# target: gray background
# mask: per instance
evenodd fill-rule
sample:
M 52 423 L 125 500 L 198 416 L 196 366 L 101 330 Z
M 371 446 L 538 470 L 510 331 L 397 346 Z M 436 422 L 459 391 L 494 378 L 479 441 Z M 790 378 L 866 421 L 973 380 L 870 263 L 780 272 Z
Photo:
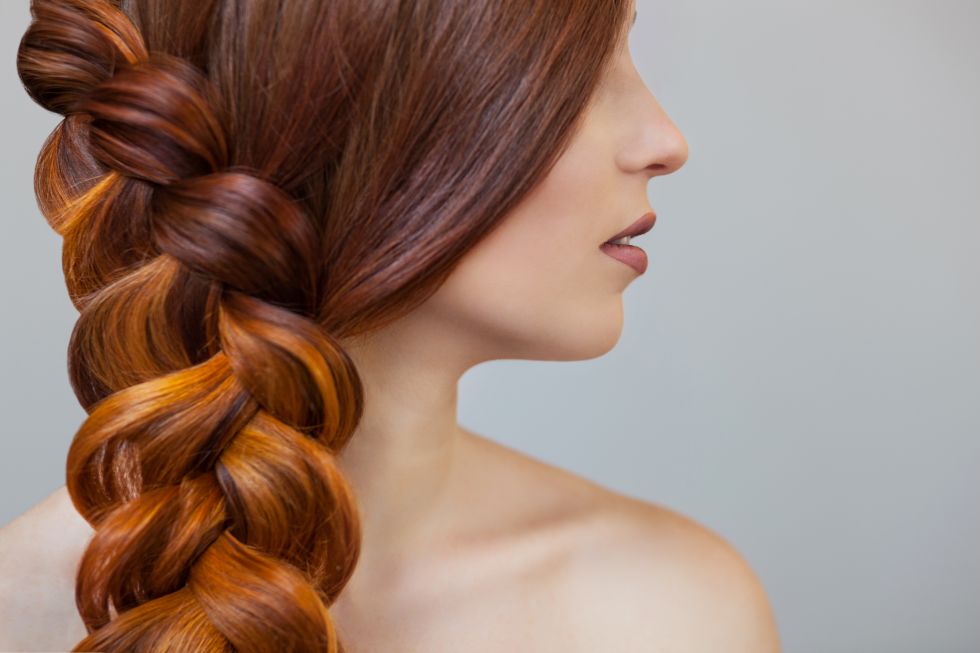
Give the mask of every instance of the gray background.
M 639 1 L 639 20 L 630 40 L 640 73 L 688 139 L 691 157 L 682 171 L 649 184 L 659 223 L 642 241 L 652 265 L 625 293 L 626 325 L 620 344 L 603 358 L 582 362 L 498 361 L 475 368 L 462 381 L 460 413 L 464 425 L 623 492 L 668 505 L 717 530 L 746 555 L 770 592 L 787 652 L 980 652 L 980 444 L 980 221 L 980 82 L 980 2 L 972 1 Z M 0 4 L 4 204 L 0 252 L 0 406 L 5 422 L 0 443 L 0 523 L 5 523 L 63 483 L 65 450 L 84 416 L 70 390 L 65 369 L 66 343 L 76 315 L 67 298 L 60 268 L 60 238 L 44 224 L 32 196 L 32 167 L 41 143 L 59 119 L 31 103 L 14 75 L 14 51 L 29 17 L 26 0 Z

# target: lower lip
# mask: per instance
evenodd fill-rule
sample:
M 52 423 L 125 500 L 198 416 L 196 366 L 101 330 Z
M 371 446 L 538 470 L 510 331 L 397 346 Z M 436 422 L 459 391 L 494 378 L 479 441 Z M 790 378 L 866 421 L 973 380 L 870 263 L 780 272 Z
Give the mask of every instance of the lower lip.
M 645 251 L 634 245 L 628 245 L 605 243 L 600 246 L 601 250 L 610 256 L 632 267 L 638 274 L 642 274 L 646 271 L 648 264 L 648 259 Z

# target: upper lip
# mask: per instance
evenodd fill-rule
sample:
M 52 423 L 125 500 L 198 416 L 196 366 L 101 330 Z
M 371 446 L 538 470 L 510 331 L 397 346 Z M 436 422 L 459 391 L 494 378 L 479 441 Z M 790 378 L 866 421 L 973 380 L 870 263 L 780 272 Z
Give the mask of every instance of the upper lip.
M 654 227 L 656 219 L 656 213 L 652 211 L 646 213 L 629 226 L 618 233 L 607 239 L 606 243 L 628 236 L 637 236 L 647 232 Z

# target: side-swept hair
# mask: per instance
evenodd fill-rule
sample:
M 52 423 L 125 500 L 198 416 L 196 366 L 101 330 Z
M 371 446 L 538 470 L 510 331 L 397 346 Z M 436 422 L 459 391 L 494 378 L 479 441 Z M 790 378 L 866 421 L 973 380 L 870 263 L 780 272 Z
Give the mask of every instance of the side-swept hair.
M 353 434 L 363 411 L 362 381 L 341 342 L 402 317 L 430 296 L 462 257 L 545 176 L 567 144 L 608 60 L 627 30 L 629 0 L 31 0 L 32 21 L 17 50 L 18 75 L 33 101 L 64 117 L 44 144 L 36 164 L 35 189 L 41 213 L 63 239 L 63 268 L 70 297 L 80 314 L 69 343 L 69 374 L 74 392 L 87 414 L 68 451 L 65 482 L 75 507 L 96 531 L 77 568 L 75 604 L 89 634 L 73 650 L 286 653 L 344 651 L 329 611 L 357 565 L 361 536 L 357 504 L 335 461 Z

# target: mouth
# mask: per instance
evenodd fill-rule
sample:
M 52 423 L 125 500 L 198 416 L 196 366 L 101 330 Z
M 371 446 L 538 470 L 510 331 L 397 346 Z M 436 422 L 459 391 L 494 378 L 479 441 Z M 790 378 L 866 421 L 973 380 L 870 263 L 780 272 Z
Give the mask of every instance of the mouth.
M 633 223 L 607 240 L 602 244 L 629 244 L 629 239 L 647 232 L 654 227 L 656 219 L 656 213 L 653 211 L 646 213 Z M 622 242 L 616 242 L 624 239 L 626 239 Z

